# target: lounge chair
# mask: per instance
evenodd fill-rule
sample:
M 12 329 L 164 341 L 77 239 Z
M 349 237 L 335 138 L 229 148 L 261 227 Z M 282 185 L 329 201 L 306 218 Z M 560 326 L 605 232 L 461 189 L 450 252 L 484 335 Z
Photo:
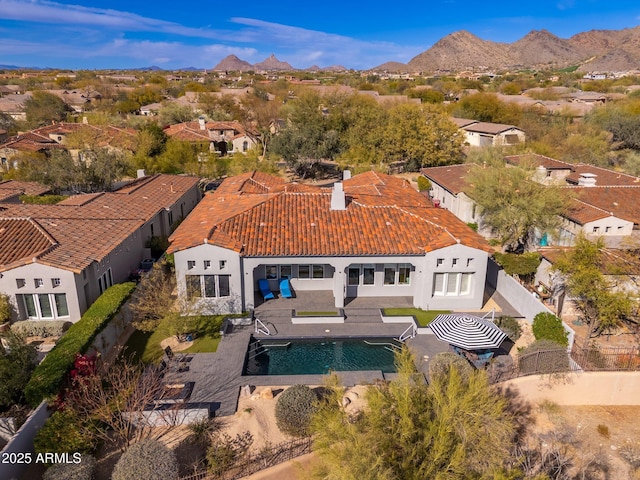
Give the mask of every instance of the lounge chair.
M 259 287 L 265 301 L 271 299 L 275 299 L 275 297 L 273 293 L 270 289 L 268 280 L 266 279 L 260 279 L 259 282 Z
M 280 294 L 281 292 L 282 297 L 287 298 L 292 298 L 293 296 L 291 291 L 290 282 L 288 278 L 282 278 L 279 282 Z

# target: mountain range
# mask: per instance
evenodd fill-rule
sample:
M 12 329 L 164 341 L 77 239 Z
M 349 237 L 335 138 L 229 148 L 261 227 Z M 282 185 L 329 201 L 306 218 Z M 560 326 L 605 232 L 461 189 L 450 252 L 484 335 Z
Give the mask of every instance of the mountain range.
M 534 30 L 513 43 L 505 43 L 482 39 L 467 31 L 461 30 L 443 37 L 430 48 L 416 56 L 406 64 L 395 62 L 387 62 L 372 69 L 395 72 L 480 70 L 485 69 L 563 68 L 577 66 L 579 71 L 624 71 L 640 69 L 640 26 L 632 28 L 617 30 L 593 30 L 576 34 L 565 40 L 546 30 Z M 215 66 L 213 70 L 234 71 L 263 70 L 275 71 L 296 70 L 289 63 L 278 60 L 273 54 L 262 62 L 253 65 L 233 55 L 228 56 Z M 306 70 L 343 71 L 347 69 L 339 65 L 320 69 L 315 65 Z
M 410 60 L 407 65 L 407 71 L 425 71 L 448 70 L 457 71 L 469 69 L 546 68 L 564 68 L 577 65 L 579 71 L 623 71 L 640 69 L 640 27 L 619 30 L 593 30 L 576 34 L 568 39 L 563 39 L 546 30 L 532 31 L 514 43 L 503 43 L 484 40 L 466 31 L 458 31 L 444 37 L 427 50 Z

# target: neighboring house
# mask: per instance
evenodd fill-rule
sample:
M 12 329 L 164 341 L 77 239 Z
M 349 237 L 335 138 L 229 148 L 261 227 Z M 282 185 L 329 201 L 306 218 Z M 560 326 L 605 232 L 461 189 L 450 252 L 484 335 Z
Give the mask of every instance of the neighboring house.
M 561 185 L 570 191 L 572 198 L 570 207 L 562 222 L 556 244 L 566 246 L 573 245 L 576 236 L 582 231 L 588 238 L 603 237 L 606 245 L 612 247 L 626 244 L 628 248 L 638 243 L 635 237 L 640 227 L 640 178 L 620 172 L 586 164 L 571 164 L 540 155 L 532 154 L 505 156 L 507 163 L 514 165 L 525 165 L 536 170 L 532 178 L 540 183 Z
M 82 90 L 73 90 L 57 89 L 55 90 L 45 90 L 45 91 L 62 99 L 65 104 L 72 108 L 75 112 L 80 113 L 84 112 L 88 106 L 91 103 L 102 98 L 102 95 L 97 91 L 88 89 Z
M 12 159 L 22 153 L 46 153 L 54 149 L 66 149 L 68 136 L 75 133 L 79 139 L 84 136 L 87 143 L 86 147 L 102 147 L 114 150 L 134 152 L 137 141 L 136 131 L 132 129 L 109 126 L 97 126 L 84 123 L 72 123 L 60 122 L 33 130 L 27 133 L 14 136 L 7 139 L 0 143 L 0 164 L 5 171 L 19 166 Z M 76 148 L 71 151 L 74 155 L 80 149 Z
M 465 223 L 478 223 L 477 205 L 465 192 L 468 188 L 468 184 L 466 178 L 474 164 L 461 164 L 445 166 L 425 168 L 421 169 L 421 174 L 427 178 L 431 183 L 431 187 L 429 194 L 434 206 L 448 210 Z
M 145 105 L 140 107 L 140 115 L 145 116 L 153 116 L 157 115 L 160 110 L 163 106 L 163 104 L 161 103 L 153 103 L 151 104 Z
M 490 146 L 497 146 L 514 145 L 525 142 L 526 138 L 525 132 L 517 126 L 485 122 L 479 122 L 474 120 L 457 118 L 450 118 L 465 135 L 465 141 L 471 146 L 479 147 Z
M 252 147 L 256 146 L 255 135 L 249 135 L 244 126 L 239 121 L 230 121 L 224 122 L 220 121 L 210 122 L 206 122 L 202 117 L 198 121 L 194 121 L 171 125 L 165 128 L 165 132 L 168 136 L 182 141 L 197 142 L 209 142 L 209 147 L 211 152 L 216 152 L 222 155 L 237 153 L 247 153 Z
M 141 260 L 150 256 L 146 243 L 153 236 L 169 236 L 173 224 L 188 214 L 199 200 L 198 178 L 192 177 L 159 174 L 154 176 L 140 178 L 113 192 L 73 196 L 55 205 L 31 205 L 0 203 L 0 292 L 8 295 L 15 308 L 17 319 L 46 320 L 62 319 L 75 322 L 103 291 L 115 283 L 126 281 L 132 272 L 138 270 Z
M 6 180 L 4 181 L 0 181 L 0 202 L 5 203 L 20 203 L 19 197 L 22 195 L 37 196 L 43 195 L 50 192 L 50 188 L 48 186 L 35 182 L 31 182 L 12 180 Z
M 491 249 L 484 239 L 446 210 L 435 208 L 405 180 L 373 172 L 364 173 L 334 184 L 333 188 L 287 183 L 281 178 L 257 172 L 227 178 L 214 193 L 207 195 L 171 236 L 169 252 L 174 254 L 179 298 L 193 302 L 210 312 L 239 312 L 251 309 L 262 299 L 258 289 L 259 280 L 267 279 L 271 289 L 277 293 L 280 278 L 289 278 L 294 291 L 331 291 L 336 307 L 344 307 L 346 297 L 410 297 L 416 307 L 427 309 L 478 309 L 482 307 L 488 256 Z
M 0 97 L 0 113 L 10 116 L 13 120 L 26 120 L 25 101 L 31 98 L 31 94 L 12 94 Z

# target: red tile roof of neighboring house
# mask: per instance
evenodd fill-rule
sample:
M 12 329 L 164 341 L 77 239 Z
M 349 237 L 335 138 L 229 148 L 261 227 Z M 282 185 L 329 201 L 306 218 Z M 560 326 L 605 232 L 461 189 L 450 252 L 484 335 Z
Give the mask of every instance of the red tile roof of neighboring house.
M 624 250 L 607 248 L 600 249 L 601 257 L 601 261 L 600 268 L 604 274 L 617 275 L 640 275 L 640 259 L 629 252 Z M 537 250 L 540 255 L 553 264 L 566 253 L 572 250 L 572 247 L 544 247 Z
M 0 204 L 0 217 L 8 220 L 25 219 L 38 227 L 51 242 L 52 248 L 43 252 L 41 238 L 25 227 L 11 230 L 11 237 L 24 248 L 22 259 L 23 263 L 32 261 L 34 255 L 38 262 L 67 269 L 78 273 L 93 262 L 102 259 L 158 212 L 171 206 L 199 182 L 199 178 L 160 174 L 135 180 L 121 189 L 114 192 L 73 196 L 55 205 Z M 0 258 L 7 237 L 3 236 L 0 245 Z M 0 261 L 0 270 L 14 268 Z
M 501 133 L 512 129 L 521 130 L 519 127 L 512 125 L 501 124 L 485 122 L 476 122 L 460 128 L 466 131 L 496 135 Z
M 524 166 L 534 168 L 540 166 L 550 170 L 574 170 L 575 165 L 538 154 L 528 153 L 529 154 L 512 155 L 504 157 L 507 162 L 514 165 Z
M 383 174 L 369 172 L 344 181 L 346 200 L 346 210 L 331 210 L 332 189 L 309 186 L 300 191 L 276 177 L 253 173 L 227 179 L 213 194 L 207 195 L 171 237 L 170 253 L 206 243 L 233 249 L 246 256 L 327 256 L 362 255 L 423 255 L 429 251 L 458 243 L 489 251 L 487 242 L 449 212 L 429 207 L 429 202 L 405 181 Z
M 468 189 L 469 185 L 466 180 L 466 177 L 474 166 L 473 164 L 462 164 L 458 165 L 454 165 L 435 167 L 425 168 L 421 170 L 421 173 L 434 182 L 446 189 L 453 194 L 457 194 Z
M 636 187 L 630 186 L 596 186 L 594 187 L 568 187 L 576 196 L 572 206 L 567 216 L 581 224 L 610 216 L 614 216 L 618 218 L 632 222 L 635 224 L 640 224 L 640 186 Z
M 600 167 L 584 164 L 575 164 L 573 167 L 573 172 L 566 177 L 567 183 L 578 184 L 581 175 L 586 173 L 596 175 L 595 180 L 597 186 L 622 186 L 626 185 L 635 186 L 640 186 L 640 178 L 622 172 L 618 172 Z
M 37 182 L 19 181 L 15 180 L 6 180 L 4 181 L 0 181 L 0 192 L 5 189 L 16 190 L 16 189 L 21 191 L 21 194 L 35 196 L 42 195 L 51 191 L 48 186 L 41 184 Z

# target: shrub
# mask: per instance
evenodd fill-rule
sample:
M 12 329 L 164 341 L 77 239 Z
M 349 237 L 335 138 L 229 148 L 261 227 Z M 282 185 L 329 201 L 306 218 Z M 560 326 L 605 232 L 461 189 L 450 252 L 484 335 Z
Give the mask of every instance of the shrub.
M 569 356 L 566 347 L 547 339 L 537 340 L 519 352 L 518 365 L 519 369 L 522 374 L 551 373 L 556 373 L 565 372 L 570 370 Z
M 25 388 L 25 397 L 32 406 L 38 405 L 44 398 L 56 394 L 62 386 L 67 373 L 72 366 L 77 353 L 84 353 L 91 345 L 96 336 L 107 324 L 130 295 L 135 287 L 134 283 L 129 282 L 112 286 L 108 289 L 95 301 L 78 322 L 72 325 L 66 333 L 38 366 L 34 372 Z
M 597 426 L 597 430 L 600 435 L 606 438 L 609 438 L 610 434 L 608 426 L 604 424 L 598 424 Z
M 473 372 L 473 368 L 467 360 L 456 354 L 451 352 L 440 352 L 435 355 L 429 363 L 429 376 L 431 380 L 442 375 L 448 375 L 451 369 L 456 368 L 463 379 L 468 379 Z
M 10 320 L 12 315 L 12 307 L 8 296 L 4 294 L 0 294 L 0 323 L 4 323 Z
M 43 195 L 39 196 L 33 195 L 20 195 L 19 200 L 20 198 L 21 203 L 30 204 L 34 204 L 47 205 L 56 204 L 68 198 L 68 196 L 62 195 Z
M 174 453 L 159 441 L 154 439 L 146 439 L 133 445 L 127 449 L 116 464 L 112 474 L 112 480 L 170 480 L 178 478 L 178 465 Z
M 561 319 L 551 313 L 545 312 L 539 312 L 534 318 L 532 329 L 536 340 L 547 339 L 564 346 L 568 346 L 568 333 L 563 327 Z
M 505 253 L 495 252 L 494 257 L 495 261 L 501 266 L 508 275 L 517 275 L 522 277 L 526 280 L 531 280 L 532 276 L 536 273 L 538 267 L 541 261 L 541 256 L 535 252 L 530 252 L 521 254 Z
M 247 430 L 243 433 L 232 437 L 227 434 L 223 434 L 216 437 L 207 451 L 206 457 L 209 471 L 217 476 L 221 476 L 231 467 L 248 453 L 249 448 L 253 442 L 253 437 Z
M 503 332 L 507 334 L 508 338 L 514 342 L 516 342 L 520 337 L 522 333 L 522 329 L 519 323 L 515 318 L 508 316 L 501 316 L 496 319 L 495 323 Z
M 54 412 L 44 425 L 37 433 L 34 439 L 35 452 L 40 453 L 45 453 L 49 452 L 58 453 L 73 453 L 78 452 L 87 453 L 92 451 L 95 446 L 94 439 L 89 430 L 85 429 L 81 420 L 71 408 Z
M 54 464 L 47 470 L 43 476 L 43 480 L 92 480 L 96 464 L 96 461 L 94 457 L 90 455 L 82 455 L 80 463 L 76 464 L 72 463 L 68 464 Z
M 23 402 L 24 398 L 24 386 L 29 380 L 37 364 L 37 353 L 34 346 L 26 344 L 23 336 L 11 331 L 3 335 L 8 348 L 4 348 L 0 345 L 0 409 L 4 410 L 12 407 L 12 405 Z
M 72 323 L 68 321 L 58 320 L 47 321 L 39 320 L 16 321 L 11 327 L 11 329 L 25 336 L 52 337 L 58 337 L 63 335 L 68 330 Z
M 421 192 L 426 191 L 430 189 L 432 185 L 429 179 L 421 175 L 417 178 L 418 190 Z
M 280 430 L 285 433 L 294 436 L 303 436 L 309 433 L 310 420 L 312 415 L 316 410 L 317 396 L 315 392 L 306 385 L 293 385 L 284 391 L 277 400 L 275 411 L 276 423 Z

